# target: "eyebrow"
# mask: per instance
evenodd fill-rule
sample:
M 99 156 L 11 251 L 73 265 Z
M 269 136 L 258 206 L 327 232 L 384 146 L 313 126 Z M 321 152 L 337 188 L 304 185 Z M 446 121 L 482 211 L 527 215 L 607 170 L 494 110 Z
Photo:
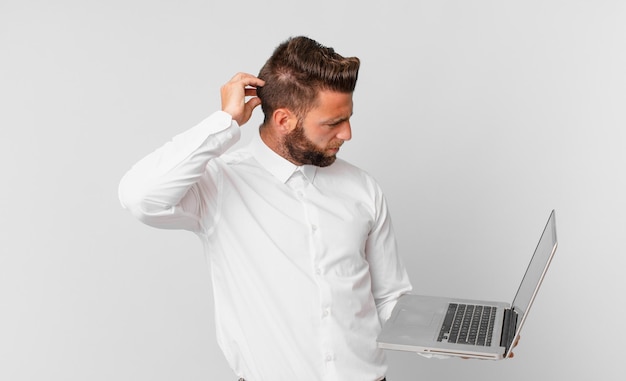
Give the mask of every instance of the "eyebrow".
M 350 116 L 345 117 L 345 116 L 334 118 L 329 119 L 325 120 L 322 121 L 322 124 L 337 124 L 348 120 L 352 117 L 354 113 L 352 112 L 350 115 Z

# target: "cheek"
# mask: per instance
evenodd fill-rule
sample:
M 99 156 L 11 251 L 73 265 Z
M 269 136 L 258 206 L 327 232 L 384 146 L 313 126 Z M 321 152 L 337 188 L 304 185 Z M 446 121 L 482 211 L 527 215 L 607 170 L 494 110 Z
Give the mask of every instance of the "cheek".
M 316 147 L 320 149 L 324 149 L 331 145 L 335 144 L 339 141 L 336 137 L 338 130 L 330 127 L 326 125 L 322 125 L 312 124 L 308 125 L 305 123 L 303 127 L 304 132 L 304 136 L 309 142 L 313 143 Z
M 327 132 L 329 131 L 324 131 L 323 132 L 321 128 L 316 130 L 312 131 L 306 136 L 309 141 L 313 142 L 316 146 L 320 147 L 324 147 L 334 138 L 334 134 Z
M 338 140 L 336 136 L 337 136 L 337 130 L 333 129 L 326 129 L 324 132 L 319 135 L 319 141 L 323 143 L 325 145 Z

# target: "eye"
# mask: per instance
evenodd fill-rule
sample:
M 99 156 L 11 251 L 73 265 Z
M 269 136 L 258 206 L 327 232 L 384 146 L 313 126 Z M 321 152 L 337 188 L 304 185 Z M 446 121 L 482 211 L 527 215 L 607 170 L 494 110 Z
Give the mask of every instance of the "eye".
M 340 119 L 342 120 L 332 121 L 327 123 L 327 126 L 330 128 L 335 128 L 341 125 L 347 121 L 347 119 Z

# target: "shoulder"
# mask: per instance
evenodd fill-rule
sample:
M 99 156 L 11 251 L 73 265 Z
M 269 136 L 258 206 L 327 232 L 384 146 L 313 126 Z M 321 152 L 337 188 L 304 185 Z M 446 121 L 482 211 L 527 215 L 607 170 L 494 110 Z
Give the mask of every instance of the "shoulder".
M 235 167 L 239 165 L 244 165 L 249 162 L 254 158 L 248 146 L 244 146 L 228 151 L 221 155 L 219 157 L 216 161 L 220 166 Z
M 359 167 L 342 159 L 338 158 L 332 165 L 318 169 L 320 177 L 325 181 L 338 185 L 345 186 L 349 189 L 358 188 L 371 194 L 378 194 L 382 193 L 381 188 L 375 178 L 370 173 Z
M 343 159 L 337 158 L 337 160 L 331 165 L 327 167 L 321 168 L 321 170 L 326 171 L 334 175 L 344 175 L 354 176 L 371 181 L 375 181 L 375 179 L 365 170 Z
M 251 173 L 259 173 L 259 166 L 250 151 L 245 147 L 241 148 L 237 148 L 226 152 L 208 163 L 205 169 L 205 174 L 210 177 L 223 181 L 223 179 L 243 176 L 247 176 Z

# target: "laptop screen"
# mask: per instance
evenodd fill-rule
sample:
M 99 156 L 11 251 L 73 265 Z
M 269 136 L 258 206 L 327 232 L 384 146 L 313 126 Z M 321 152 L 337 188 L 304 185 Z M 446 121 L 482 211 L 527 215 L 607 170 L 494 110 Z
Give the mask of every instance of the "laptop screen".
M 554 209 L 551 213 L 538 244 L 512 304 L 512 308 L 518 315 L 518 324 L 517 331 L 519 332 L 525 316 L 534 298 L 556 249 L 557 243 L 555 213 Z

